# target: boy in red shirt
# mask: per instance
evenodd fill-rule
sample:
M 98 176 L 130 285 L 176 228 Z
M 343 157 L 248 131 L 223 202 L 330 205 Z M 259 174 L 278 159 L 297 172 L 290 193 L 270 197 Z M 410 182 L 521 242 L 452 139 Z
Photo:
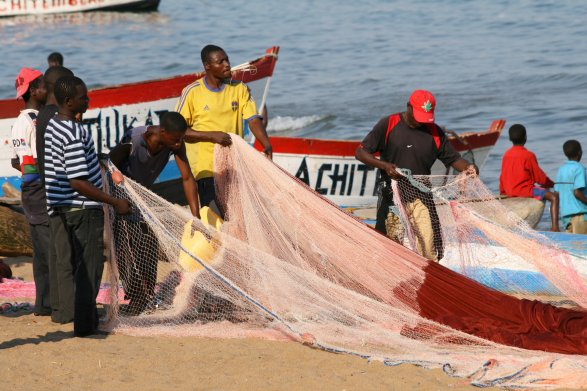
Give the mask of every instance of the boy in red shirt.
M 559 214 L 559 194 L 546 189 L 553 187 L 554 183 L 540 168 L 537 161 L 536 155 L 524 147 L 527 140 L 526 130 L 524 125 L 516 124 L 509 128 L 509 137 L 513 144 L 513 147 L 505 153 L 502 164 L 502 172 L 500 178 L 500 194 L 510 197 L 532 197 L 542 201 L 547 198 L 551 203 L 550 211 L 552 222 L 551 232 L 560 232 L 558 224 Z M 537 183 L 541 187 L 536 187 Z

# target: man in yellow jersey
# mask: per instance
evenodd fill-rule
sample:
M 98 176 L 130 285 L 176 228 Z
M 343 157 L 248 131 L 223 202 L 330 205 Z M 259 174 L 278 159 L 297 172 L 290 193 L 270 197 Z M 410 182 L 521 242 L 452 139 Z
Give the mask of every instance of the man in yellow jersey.
M 214 148 L 216 143 L 226 147 L 230 146 L 231 139 L 228 133 L 232 133 L 244 137 L 244 126 L 243 119 L 248 122 L 249 127 L 264 148 L 264 153 L 272 160 L 272 147 L 261 117 L 256 108 L 255 102 L 247 86 L 241 82 L 230 79 L 232 75 L 230 63 L 228 56 L 222 48 L 214 45 L 206 45 L 201 52 L 201 57 L 206 73 L 205 77 L 191 84 L 184 89 L 175 110 L 183 115 L 191 129 L 187 130 L 185 137 L 188 157 L 192 171 L 196 179 L 201 206 L 208 206 L 224 215 L 217 207 L 214 184 Z

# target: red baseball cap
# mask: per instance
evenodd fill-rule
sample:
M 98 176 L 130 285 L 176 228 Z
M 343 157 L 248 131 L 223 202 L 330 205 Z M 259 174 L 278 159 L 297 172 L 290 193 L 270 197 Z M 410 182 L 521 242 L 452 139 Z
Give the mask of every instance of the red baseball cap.
M 432 93 L 424 90 L 417 90 L 412 94 L 410 98 L 410 102 L 413 108 L 413 113 L 416 120 L 421 123 L 433 123 L 435 118 L 434 112 L 435 110 L 436 102 L 435 98 Z
M 22 96 L 28 91 L 30 83 L 36 79 L 40 76 L 44 76 L 42 72 L 38 70 L 34 70 L 29 68 L 23 68 L 20 72 L 16 79 L 15 83 L 15 87 L 17 91 L 17 95 L 16 98 L 20 98 Z

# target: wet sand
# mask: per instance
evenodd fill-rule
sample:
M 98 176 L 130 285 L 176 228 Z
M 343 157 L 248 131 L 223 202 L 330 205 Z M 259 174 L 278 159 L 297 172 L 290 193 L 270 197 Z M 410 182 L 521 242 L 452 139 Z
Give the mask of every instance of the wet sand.
M 376 361 L 370 363 L 365 359 L 348 355 L 330 353 L 297 343 L 247 339 L 212 340 L 187 337 L 183 338 L 135 337 L 119 334 L 102 334 L 84 338 L 74 338 L 72 324 L 58 325 L 51 322 L 49 317 L 35 317 L 30 310 L 0 314 L 0 389 L 11 390 L 169 390 L 348 390 L 480 390 L 471 386 L 450 386 L 462 380 L 450 377 L 441 370 L 429 370 L 406 364 L 396 367 L 390 367 Z M 3 259 L 11 266 L 14 276 L 32 282 L 32 260 L 28 257 Z

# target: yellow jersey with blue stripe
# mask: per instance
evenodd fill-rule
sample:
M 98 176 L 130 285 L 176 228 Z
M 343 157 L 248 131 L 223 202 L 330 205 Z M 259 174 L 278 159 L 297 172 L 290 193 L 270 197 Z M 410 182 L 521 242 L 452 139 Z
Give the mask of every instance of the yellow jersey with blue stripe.
M 184 88 L 175 110 L 183 115 L 190 127 L 196 131 L 219 131 L 236 134 L 242 137 L 244 136 L 244 124 L 243 119 L 247 121 L 260 116 L 257 110 L 255 102 L 247 86 L 239 81 L 227 79 L 223 85 L 217 89 L 209 86 L 204 77 Z M 215 143 L 207 142 L 198 142 L 196 143 L 186 143 L 187 153 L 191 168 L 196 180 L 214 176 L 214 151 Z

